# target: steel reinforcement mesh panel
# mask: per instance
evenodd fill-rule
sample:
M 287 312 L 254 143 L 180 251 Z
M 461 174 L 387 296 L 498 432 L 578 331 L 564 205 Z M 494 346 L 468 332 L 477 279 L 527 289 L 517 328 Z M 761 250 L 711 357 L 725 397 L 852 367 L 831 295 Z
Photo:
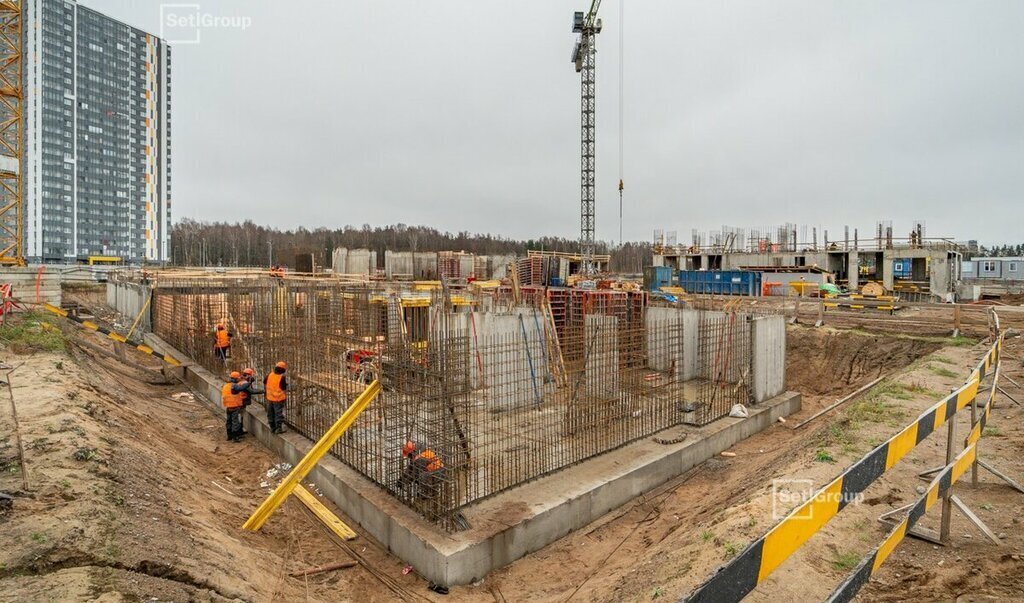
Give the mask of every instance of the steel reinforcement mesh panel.
M 260 378 L 279 360 L 287 361 L 290 389 L 285 414 L 287 425 L 314 440 L 321 436 L 373 378 L 381 380 L 383 391 L 332 450 L 333 455 L 445 529 L 457 529 L 456 512 L 460 507 L 681 423 L 704 424 L 728 413 L 733 404 L 750 402 L 750 319 L 744 314 L 708 312 L 689 322 L 679 316 L 655 320 L 645 314 L 644 298 L 632 294 L 599 291 L 555 296 L 556 313 L 549 301 L 530 299 L 519 305 L 492 303 L 490 312 L 478 312 L 474 301 L 453 304 L 445 295 L 387 291 L 380 287 L 344 285 L 338 282 L 263 278 L 161 282 L 154 292 L 154 332 L 217 375 L 252 366 Z M 401 452 L 409 439 L 434 452 L 439 460 L 431 470 L 417 472 Z M 213 354 L 214 328 L 221 323 L 233 334 L 230 356 L 223 362 Z M 699 330 L 686 336 L 684 324 Z

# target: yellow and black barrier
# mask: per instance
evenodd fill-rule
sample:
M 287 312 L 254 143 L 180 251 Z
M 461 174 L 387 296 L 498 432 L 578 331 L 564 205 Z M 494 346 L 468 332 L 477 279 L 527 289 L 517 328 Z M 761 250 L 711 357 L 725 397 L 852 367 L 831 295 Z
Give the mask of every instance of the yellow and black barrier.
M 852 600 L 857 593 L 868 581 L 922 516 L 938 501 L 947 494 L 952 486 L 970 467 L 975 461 L 977 454 L 977 445 L 975 441 L 966 448 L 934 478 L 927 490 L 910 509 L 908 515 L 887 535 L 886 539 L 859 564 L 852 575 L 837 588 L 826 600 L 830 603 L 844 603 Z
M 876 448 L 795 509 L 763 536 L 752 543 L 729 563 L 722 567 L 684 600 L 692 602 L 716 602 L 739 601 L 765 579 L 851 501 L 929 435 L 950 420 L 957 412 L 970 404 L 977 394 L 981 380 L 998 366 L 1001 345 L 1001 338 L 991 347 L 963 385 L 920 415 L 916 421 Z
M 160 359 L 169 364 L 175 366 L 180 366 L 179 362 L 171 356 L 167 354 L 161 354 L 149 346 L 142 342 L 128 338 L 107 328 L 87 320 L 82 319 L 60 308 L 44 302 L 42 306 L 45 310 L 76 323 L 83 327 L 103 334 L 115 341 L 131 346 L 140 351 Z
M 863 560 L 854 571 L 829 597 L 829 603 L 850 602 L 857 593 L 879 569 L 883 563 L 920 519 L 940 498 L 944 497 L 952 486 L 977 459 L 977 444 L 981 437 L 995 399 L 998 384 L 999 366 L 996 361 L 995 374 L 988 398 L 964 443 L 965 449 L 934 478 L 926 493 L 911 507 L 907 516 L 887 535 L 886 539 Z M 1002 347 L 1002 337 L 994 347 L 997 359 Z

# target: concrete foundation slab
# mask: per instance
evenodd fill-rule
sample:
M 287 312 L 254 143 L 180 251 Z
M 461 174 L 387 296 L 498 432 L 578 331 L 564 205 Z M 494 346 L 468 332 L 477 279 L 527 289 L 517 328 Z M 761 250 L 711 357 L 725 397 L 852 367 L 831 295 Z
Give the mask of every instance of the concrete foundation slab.
M 663 445 L 646 438 L 481 501 L 462 509 L 472 529 L 452 534 L 441 531 L 362 476 L 333 457 L 325 457 L 307 478 L 363 529 L 432 582 L 445 585 L 467 584 L 480 579 L 489 573 L 580 528 L 746 438 L 771 426 L 780 417 L 798 412 L 802 403 L 799 393 L 787 392 L 753 408 L 746 419 L 725 418 L 700 428 L 678 427 L 668 430 L 670 438 L 685 430 L 690 436 L 679 444 Z M 271 434 L 262 407 L 250 406 L 245 421 L 248 432 L 292 465 L 311 449 L 312 442 L 296 433 Z M 148 335 L 149 343 L 156 349 L 170 353 L 184 362 L 184 379 L 203 399 L 213 413 L 222 414 L 219 392 L 223 379 L 194 364 L 153 335 Z

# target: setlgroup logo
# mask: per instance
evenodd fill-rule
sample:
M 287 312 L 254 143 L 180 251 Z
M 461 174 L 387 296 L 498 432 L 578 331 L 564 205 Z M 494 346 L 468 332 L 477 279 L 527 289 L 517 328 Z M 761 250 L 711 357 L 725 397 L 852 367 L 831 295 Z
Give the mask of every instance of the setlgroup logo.
M 161 3 L 160 8 L 160 37 L 169 43 L 178 45 L 183 44 L 197 44 L 201 42 L 203 30 L 220 29 L 226 29 L 245 30 L 252 26 L 252 17 L 247 15 L 231 14 L 218 14 L 204 11 L 199 3 Z
M 850 494 L 839 491 L 828 490 L 818 493 L 812 480 L 801 478 L 782 478 L 772 480 L 772 513 L 774 521 L 779 521 L 788 517 L 790 513 L 796 510 L 791 519 L 796 520 L 809 520 L 814 518 L 814 510 L 817 505 L 800 506 L 814 498 L 818 503 L 827 504 L 834 503 L 838 506 L 845 504 L 859 504 L 863 498 L 863 493 Z

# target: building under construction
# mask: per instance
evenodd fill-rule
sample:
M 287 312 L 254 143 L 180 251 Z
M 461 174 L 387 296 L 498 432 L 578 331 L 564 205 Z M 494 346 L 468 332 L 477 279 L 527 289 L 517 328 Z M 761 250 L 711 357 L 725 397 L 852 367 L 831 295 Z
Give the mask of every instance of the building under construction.
M 757 270 L 761 268 L 810 267 L 821 269 L 833 275 L 837 284 L 856 292 L 868 282 L 880 283 L 887 291 L 898 292 L 905 297 L 919 296 L 922 301 L 934 299 L 944 300 L 956 291 L 961 278 L 962 246 L 948 238 L 927 237 L 923 222 L 916 222 L 906 236 L 895 236 L 891 222 L 877 222 L 874 232 L 862 237 L 857 229 L 844 228 L 842 237 L 830 237 L 828 231 L 812 228 L 792 224 L 758 229 L 724 228 L 720 231 L 705 233 L 694 232 L 690 244 L 677 244 L 675 235 L 660 230 L 655 233 L 652 264 L 682 270 Z
M 291 369 L 287 424 L 313 441 L 322 435 L 369 382 L 378 378 L 384 390 L 332 451 L 338 459 L 448 533 L 464 527 L 460 511 L 481 500 L 677 425 L 704 426 L 728 415 L 735 405 L 754 406 L 784 391 L 785 331 L 782 317 L 651 306 L 646 292 L 503 286 L 488 292 L 420 284 L 378 283 L 347 284 L 335 279 L 160 276 L 152 287 L 152 329 L 158 337 L 216 375 L 249 366 L 262 368 L 284 359 Z M 437 489 L 426 492 L 403 483 L 402 444 L 411 438 L 430 447 L 444 459 L 445 470 Z M 226 365 L 213 356 L 212 333 L 219 323 L 233 333 L 232 353 Z M 110 288 L 140 288 L 135 282 L 112 283 Z

